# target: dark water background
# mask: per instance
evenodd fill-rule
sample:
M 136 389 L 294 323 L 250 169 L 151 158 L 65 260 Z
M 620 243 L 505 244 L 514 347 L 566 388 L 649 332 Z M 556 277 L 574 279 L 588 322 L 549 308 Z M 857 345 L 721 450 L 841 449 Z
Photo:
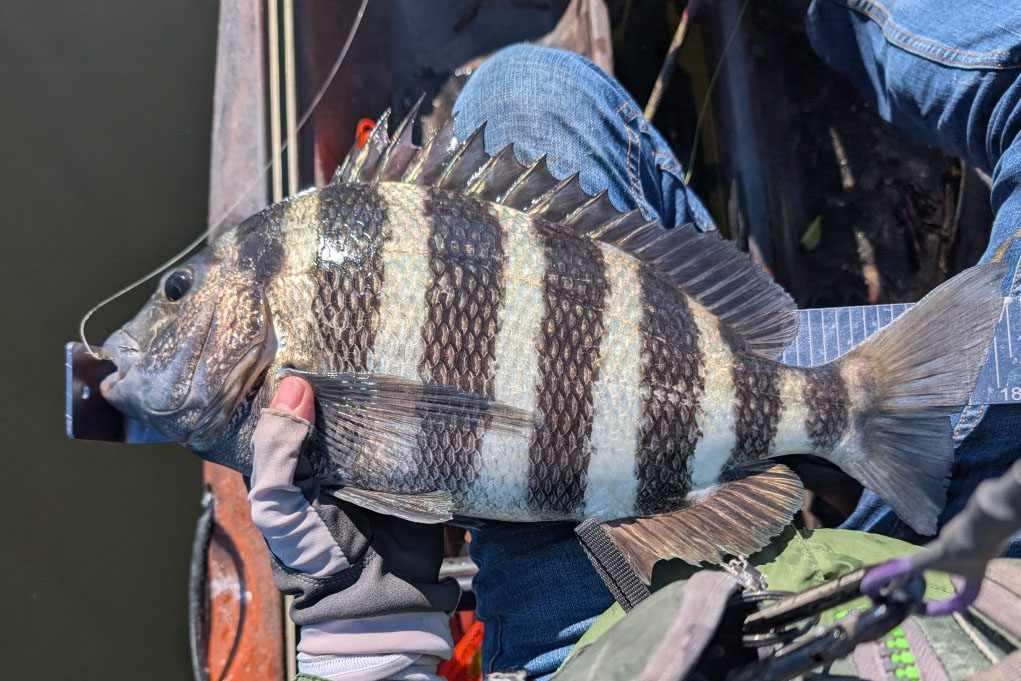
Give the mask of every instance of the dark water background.
M 181 448 L 170 446 L 123 447 L 67 441 L 63 434 L 63 343 L 75 337 L 78 317 L 94 302 L 162 261 L 201 231 L 206 219 L 209 140 L 217 10 L 215 0 L 76 0 L 44 1 L 0 0 L 0 290 L 2 294 L 2 387 L 0 393 L 0 678 L 85 679 L 188 679 L 186 611 L 187 564 L 200 493 L 200 463 Z M 90 340 L 99 341 L 139 305 L 140 296 L 98 315 Z

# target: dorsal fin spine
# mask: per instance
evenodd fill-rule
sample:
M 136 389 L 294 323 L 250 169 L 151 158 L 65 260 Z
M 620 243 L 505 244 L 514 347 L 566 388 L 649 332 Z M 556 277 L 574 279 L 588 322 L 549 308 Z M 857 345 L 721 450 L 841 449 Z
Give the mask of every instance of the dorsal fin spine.
M 496 155 L 491 157 L 471 178 L 465 190 L 470 195 L 475 195 L 484 192 L 486 187 L 486 180 L 489 174 L 500 161 L 500 156 Z
M 544 153 L 522 173 L 499 199 L 498 202 L 515 208 L 515 203 L 516 195 L 520 192 L 522 187 L 529 183 L 536 174 L 542 172 L 542 167 L 546 166 L 546 156 Z M 525 207 L 517 208 L 524 211 Z
M 414 153 L 415 148 L 411 141 L 415 121 L 424 98 L 424 93 L 417 101 L 398 126 L 390 143 L 385 150 L 379 162 L 379 169 L 376 175 L 377 179 L 393 179 L 394 174 L 401 171 L 400 166 L 408 161 Z M 406 154 L 407 158 L 403 158 Z
M 374 178 L 391 179 L 422 186 L 433 186 L 468 194 L 527 213 L 628 252 L 705 307 L 732 331 L 745 349 L 775 359 L 797 334 L 797 317 L 792 299 L 744 254 L 716 234 L 699 232 L 692 224 L 666 230 L 636 209 L 625 213 L 616 208 L 605 191 L 588 198 L 577 175 L 558 181 L 550 172 L 546 154 L 527 166 L 518 163 L 512 146 L 506 146 L 493 157 L 485 152 L 483 129 L 477 128 L 465 141 L 455 145 L 451 120 L 416 151 L 410 145 L 411 115 L 402 122 L 393 140 L 386 139 L 387 111 L 353 162 L 349 157 L 338 172 L 341 181 L 366 182 Z M 753 300 L 757 314 L 748 315 Z
M 484 154 L 484 140 L 485 121 L 475 129 L 463 143 L 459 144 L 448 160 L 435 184 L 439 188 L 454 190 L 464 190 L 471 178 L 480 171 L 479 164 L 472 165 L 472 157 L 480 153 Z
M 577 172 L 575 174 L 561 181 L 552 188 L 536 198 L 529 207 L 526 212 L 532 215 L 541 214 L 545 213 L 551 202 L 558 192 L 570 184 L 569 183 L 577 177 Z
M 360 150 L 351 172 L 351 179 L 355 181 L 370 181 L 374 176 L 378 161 L 389 142 L 387 131 L 391 111 L 389 107 L 380 117 Z

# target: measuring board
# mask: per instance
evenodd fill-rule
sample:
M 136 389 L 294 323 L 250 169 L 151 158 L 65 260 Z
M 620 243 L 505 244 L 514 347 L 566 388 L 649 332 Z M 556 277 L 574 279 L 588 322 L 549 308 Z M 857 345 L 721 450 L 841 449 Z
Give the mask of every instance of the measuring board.
M 895 319 L 915 304 L 889 304 L 881 305 L 799 310 L 799 332 L 794 342 L 780 356 L 781 362 L 801 366 L 811 366 L 826 363 L 838 357 Z M 1021 403 L 1021 302 L 1021 298 L 1005 298 L 1002 315 L 988 356 L 970 400 L 970 404 L 988 404 Z M 952 323 L 952 320 L 937 320 L 937 323 Z

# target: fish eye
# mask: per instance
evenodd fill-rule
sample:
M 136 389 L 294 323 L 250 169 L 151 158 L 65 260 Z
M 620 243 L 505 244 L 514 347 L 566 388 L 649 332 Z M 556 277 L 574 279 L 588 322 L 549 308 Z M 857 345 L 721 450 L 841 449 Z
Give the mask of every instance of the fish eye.
M 187 294 L 193 282 L 192 272 L 186 270 L 178 270 L 169 275 L 164 284 L 164 294 L 168 301 L 175 302 L 179 300 Z

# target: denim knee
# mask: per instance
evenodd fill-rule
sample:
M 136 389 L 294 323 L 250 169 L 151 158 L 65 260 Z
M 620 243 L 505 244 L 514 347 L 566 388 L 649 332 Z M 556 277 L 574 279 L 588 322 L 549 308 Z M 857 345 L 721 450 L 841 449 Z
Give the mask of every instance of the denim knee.
M 468 81 L 454 106 L 456 136 L 462 140 L 485 121 L 485 143 L 488 153 L 496 153 L 512 142 L 517 159 L 529 164 L 545 154 L 551 172 L 560 180 L 578 172 L 582 188 L 591 195 L 607 189 L 611 201 L 620 210 L 640 209 L 648 218 L 656 218 L 669 227 L 695 221 L 704 230 L 713 228 L 712 221 L 701 202 L 684 186 L 682 171 L 665 139 L 643 118 L 641 109 L 623 86 L 582 55 L 554 48 L 520 44 L 501 49 L 482 64 Z
M 576 171 L 557 148 L 574 147 L 570 142 L 590 138 L 595 131 L 585 128 L 584 124 L 598 118 L 601 111 L 614 111 L 627 96 L 623 89 L 586 58 L 576 53 L 554 48 L 524 44 L 517 44 L 502 49 L 486 60 L 469 79 L 454 107 L 456 118 L 455 133 L 460 140 L 483 123 L 487 123 L 486 150 L 493 154 L 513 142 L 520 161 L 529 163 L 545 153 L 555 175 L 565 176 Z M 541 144 L 545 141 L 559 144 Z
M 487 121 L 500 121 L 500 128 L 515 129 L 525 138 L 547 135 L 550 123 L 570 124 L 572 116 L 565 116 L 587 100 L 602 100 L 602 94 L 598 68 L 581 55 L 560 49 L 526 44 L 516 44 L 500 50 L 484 61 L 467 82 L 454 107 L 457 123 L 455 131 L 459 137 Z

